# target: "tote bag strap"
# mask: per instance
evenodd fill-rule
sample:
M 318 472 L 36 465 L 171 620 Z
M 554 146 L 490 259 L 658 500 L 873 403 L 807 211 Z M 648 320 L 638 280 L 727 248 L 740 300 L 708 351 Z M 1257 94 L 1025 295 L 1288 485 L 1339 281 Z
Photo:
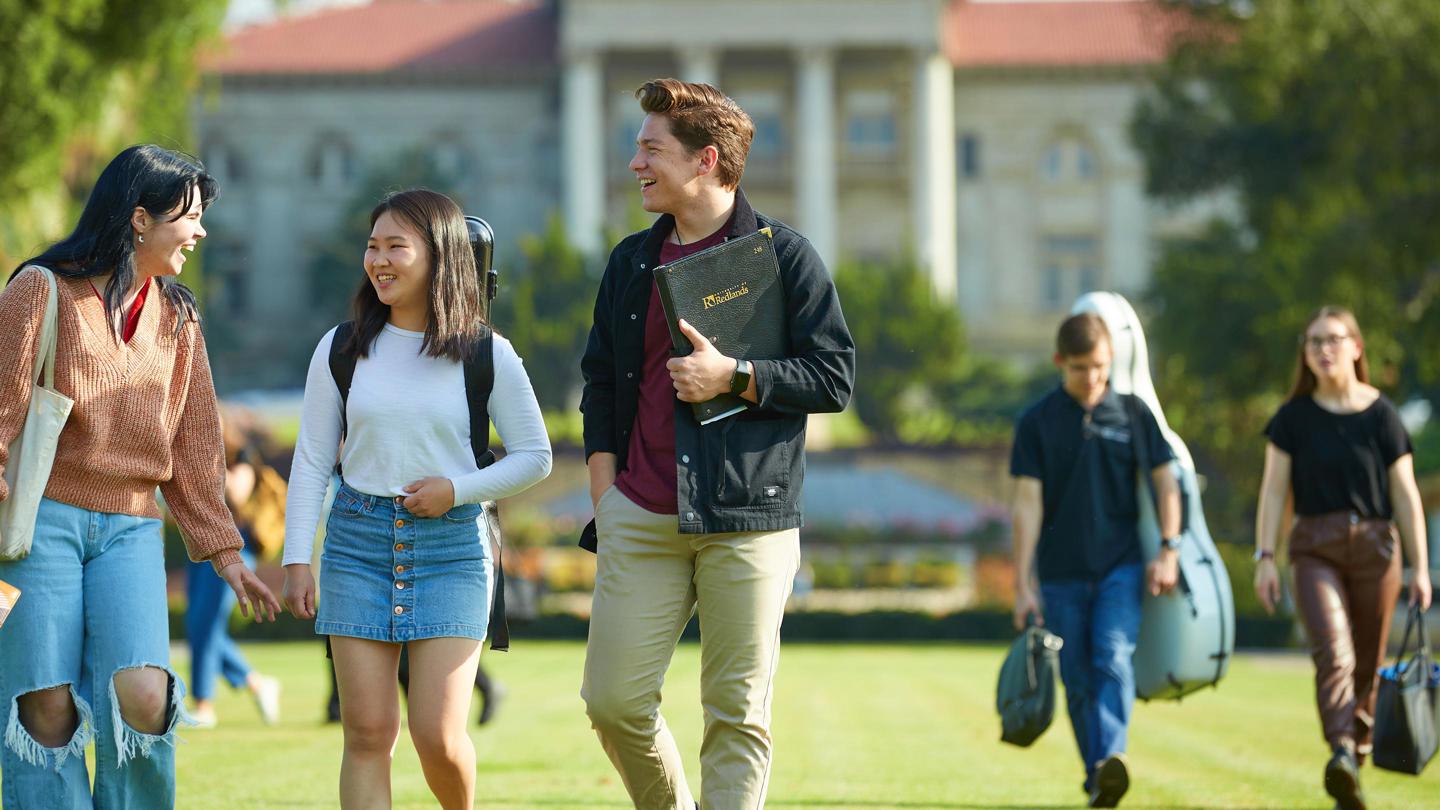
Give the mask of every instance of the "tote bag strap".
M 1400 648 L 1397 652 L 1395 660 L 1397 668 L 1411 656 L 1423 657 L 1427 662 L 1431 657 L 1429 642 L 1424 626 L 1424 616 L 1417 606 L 1411 605 L 1409 610 Z M 1418 631 L 1415 646 L 1411 648 L 1411 639 L 1412 631 Z
M 43 388 L 54 389 L 54 372 L 58 325 L 58 289 L 56 280 L 52 271 L 40 265 L 30 265 L 43 274 L 46 279 L 49 290 L 37 348 L 36 361 L 43 373 Z

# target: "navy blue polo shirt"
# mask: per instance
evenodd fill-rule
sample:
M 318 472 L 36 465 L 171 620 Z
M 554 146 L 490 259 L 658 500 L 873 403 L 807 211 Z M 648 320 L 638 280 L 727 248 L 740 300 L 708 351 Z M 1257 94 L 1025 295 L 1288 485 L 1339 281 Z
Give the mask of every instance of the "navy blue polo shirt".
M 1036 562 L 1041 582 L 1072 580 L 1097 581 L 1120 564 L 1142 561 L 1138 537 L 1137 454 L 1130 417 L 1123 397 L 1108 387 L 1104 397 L 1089 414 L 1061 385 L 1026 410 L 1017 422 L 1011 461 L 1011 474 L 1041 480 L 1044 506 Z M 1135 400 L 1150 457 L 1145 470 L 1151 470 L 1175 458 L 1154 417 L 1143 401 Z

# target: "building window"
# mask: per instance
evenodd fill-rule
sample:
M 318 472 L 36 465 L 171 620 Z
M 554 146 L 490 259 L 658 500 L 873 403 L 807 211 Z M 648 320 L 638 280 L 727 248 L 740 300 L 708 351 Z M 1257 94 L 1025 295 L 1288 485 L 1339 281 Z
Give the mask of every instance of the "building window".
M 1046 149 L 1041 164 L 1041 175 L 1047 182 L 1083 182 L 1095 179 L 1099 175 L 1098 161 L 1092 148 L 1078 139 L 1073 137 L 1062 139 L 1053 143 Z
M 738 105 L 749 115 L 754 125 L 755 132 L 748 158 L 761 162 L 777 160 L 784 155 L 783 102 L 781 93 L 771 90 L 757 90 L 748 92 L 738 92 L 733 97 Z
M 976 179 L 980 177 L 980 144 L 978 135 L 971 133 L 966 133 L 960 137 L 959 154 L 959 162 L 961 177 L 965 179 Z
M 1095 236 L 1079 235 L 1053 235 L 1045 238 L 1042 245 L 1041 298 L 1047 311 L 1065 309 L 1079 295 L 1099 289 L 1102 284 L 1099 255 L 1099 241 Z
M 231 183 L 245 180 L 249 170 L 242 156 L 232 147 L 225 143 L 210 143 L 202 149 L 202 160 L 208 173 L 223 183 Z
M 230 317 L 243 317 L 251 312 L 246 251 L 235 242 L 211 242 L 207 239 L 203 244 L 207 277 L 217 278 L 218 282 L 210 287 L 214 294 L 209 304 Z
M 628 165 L 635 155 L 637 148 L 636 141 L 645 117 L 645 113 L 632 96 L 624 95 L 615 99 L 610 112 L 611 130 L 616 159 L 620 161 L 622 166 Z
M 307 168 L 310 179 L 318 186 L 328 189 L 335 189 L 343 187 L 353 179 L 355 166 L 353 151 L 348 142 L 338 135 L 323 136 L 312 150 Z
M 442 135 L 437 138 L 431 150 L 431 157 L 434 169 L 441 177 L 452 184 L 458 185 L 468 177 L 470 170 L 469 156 L 458 138 L 452 135 Z
M 845 142 L 847 152 L 852 155 L 867 157 L 888 157 L 896 154 L 898 139 L 894 95 L 885 91 L 873 90 L 847 92 L 845 99 Z

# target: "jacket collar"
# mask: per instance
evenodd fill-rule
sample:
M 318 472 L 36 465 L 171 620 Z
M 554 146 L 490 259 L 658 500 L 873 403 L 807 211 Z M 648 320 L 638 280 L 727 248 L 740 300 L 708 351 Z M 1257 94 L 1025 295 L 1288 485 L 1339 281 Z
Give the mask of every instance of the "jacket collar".
M 663 243 L 674 228 L 674 215 L 666 213 L 662 215 L 652 224 L 640 249 L 636 252 L 634 261 L 637 265 L 643 262 L 652 269 L 657 264 Z M 730 239 L 747 235 L 759 229 L 757 214 L 749 203 L 742 189 L 736 188 L 735 209 L 730 220 L 730 229 L 725 238 Z

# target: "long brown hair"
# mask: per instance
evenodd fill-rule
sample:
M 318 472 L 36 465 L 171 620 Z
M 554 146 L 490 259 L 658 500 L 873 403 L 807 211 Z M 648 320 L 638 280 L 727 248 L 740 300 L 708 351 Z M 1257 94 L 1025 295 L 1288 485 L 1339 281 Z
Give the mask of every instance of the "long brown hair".
M 1356 378 L 1363 383 L 1369 383 L 1370 378 L 1363 336 L 1354 314 L 1346 308 L 1338 306 L 1323 306 L 1311 315 L 1300 335 L 1296 375 L 1288 399 L 1295 399 L 1313 394 L 1317 387 L 1317 379 L 1306 363 L 1306 341 L 1309 328 L 1322 319 L 1334 319 L 1340 322 L 1346 329 L 1359 350 L 1354 369 Z
M 461 208 L 449 196 L 425 189 L 412 189 L 388 194 L 377 204 L 370 216 L 371 228 L 385 212 L 390 212 L 415 231 L 427 243 L 432 264 L 429 289 L 428 316 L 421 351 L 429 356 L 465 362 L 472 358 L 489 326 L 485 319 L 480 281 Z M 381 302 L 367 275 L 355 293 L 352 306 L 355 327 L 342 352 L 364 358 L 388 320 L 390 308 Z

